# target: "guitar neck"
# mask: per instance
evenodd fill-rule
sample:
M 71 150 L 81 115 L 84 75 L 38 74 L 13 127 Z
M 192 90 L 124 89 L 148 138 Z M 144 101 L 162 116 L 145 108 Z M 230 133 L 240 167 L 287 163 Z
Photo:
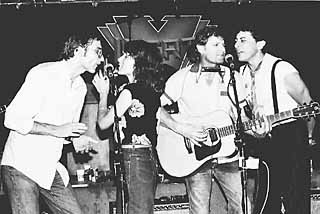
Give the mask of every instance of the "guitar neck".
M 288 111 L 281 112 L 273 115 L 270 115 L 266 116 L 272 125 L 273 124 L 280 121 L 288 119 L 293 117 L 293 112 L 292 110 L 288 110 Z M 235 133 L 236 129 L 234 125 L 229 125 L 229 126 L 218 128 L 217 127 L 217 131 L 220 137 L 225 137 L 231 135 Z M 244 131 L 250 130 L 254 125 L 255 124 L 262 122 L 262 119 L 257 119 L 255 120 L 249 120 L 242 123 L 243 127 L 244 127 Z
M 273 124 L 277 122 L 285 120 L 293 117 L 293 112 L 292 110 L 288 110 L 288 111 L 281 112 L 273 115 L 270 115 L 266 116 L 268 120 L 269 120 L 271 124 Z M 245 131 L 246 130 L 250 130 L 254 125 L 255 124 L 262 122 L 263 122 L 261 118 L 254 120 L 250 120 L 243 123 Z

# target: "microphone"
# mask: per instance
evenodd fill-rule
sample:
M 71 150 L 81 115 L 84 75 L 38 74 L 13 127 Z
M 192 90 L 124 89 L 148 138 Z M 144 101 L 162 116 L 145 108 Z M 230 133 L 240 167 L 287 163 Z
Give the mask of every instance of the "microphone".
M 109 78 L 117 77 L 118 75 L 118 69 L 116 69 L 116 65 L 115 67 L 112 63 L 106 63 L 107 61 L 106 59 L 104 62 L 104 70 L 103 75 L 108 77 Z
M 227 54 L 225 57 L 225 61 L 231 69 L 232 71 L 235 67 L 234 60 L 234 58 L 231 54 Z

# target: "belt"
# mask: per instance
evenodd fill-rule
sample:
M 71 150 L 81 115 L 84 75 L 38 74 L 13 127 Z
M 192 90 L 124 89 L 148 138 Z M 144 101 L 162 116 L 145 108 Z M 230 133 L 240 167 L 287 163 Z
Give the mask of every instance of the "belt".
M 135 144 L 136 145 L 131 144 L 128 144 L 120 146 L 125 149 L 129 149 L 142 148 L 150 148 L 153 146 L 149 145 L 145 145 Z

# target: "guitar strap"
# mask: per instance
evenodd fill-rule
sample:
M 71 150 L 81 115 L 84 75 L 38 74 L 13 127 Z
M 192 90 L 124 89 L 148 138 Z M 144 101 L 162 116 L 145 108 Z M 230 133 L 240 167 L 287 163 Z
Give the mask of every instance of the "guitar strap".
M 178 103 L 173 100 L 165 91 L 163 94 L 170 102 L 170 104 L 167 104 L 162 107 L 170 114 L 178 113 L 179 112 Z
M 277 113 L 279 113 L 278 103 L 277 96 L 276 86 L 275 79 L 275 70 L 276 66 L 279 62 L 283 61 L 282 59 L 278 59 L 273 65 L 272 67 L 271 74 L 271 85 L 273 101 L 274 111 L 275 115 Z
M 180 99 L 183 93 L 183 92 L 185 85 L 186 78 L 189 73 L 192 69 L 194 69 L 195 66 L 194 65 L 192 66 L 191 67 L 190 71 L 186 72 L 186 74 L 184 76 L 182 87 L 180 91 L 180 94 L 176 101 L 173 100 L 172 97 L 165 92 L 163 94 L 170 102 L 170 104 L 168 104 L 164 106 L 163 106 L 166 111 L 170 114 L 179 113 L 179 108 L 177 100 Z M 198 66 L 197 68 L 199 68 Z
M 163 94 L 171 103 L 164 106 L 164 109 L 170 114 L 172 114 L 179 113 L 179 109 L 178 102 L 173 100 L 171 96 L 169 96 L 165 91 Z M 190 140 L 188 138 L 184 137 L 184 141 L 186 149 L 187 149 L 188 153 L 192 153 L 192 149 Z M 182 87 L 180 93 L 180 95 L 177 100 L 181 98 L 185 85 L 186 78 L 190 71 L 188 71 L 184 76 Z M 194 69 L 195 66 L 192 66 L 190 70 L 193 69 Z M 198 66 L 197 68 L 199 68 Z
M 243 108 L 245 113 L 245 114 L 251 121 L 253 118 L 252 108 L 248 102 L 248 100 L 246 99 L 242 101 L 247 103 L 246 104 L 246 106 L 245 104 Z M 244 72 L 248 65 L 247 64 L 243 67 L 242 74 L 242 76 Z
M 174 102 L 174 100 L 165 92 L 163 92 L 163 94 L 168 100 L 169 98 L 169 100 L 171 103 L 172 105 Z

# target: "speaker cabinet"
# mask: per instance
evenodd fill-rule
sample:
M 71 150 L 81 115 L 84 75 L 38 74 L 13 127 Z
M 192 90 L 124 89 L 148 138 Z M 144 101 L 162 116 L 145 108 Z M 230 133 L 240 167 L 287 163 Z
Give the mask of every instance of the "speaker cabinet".
M 155 204 L 154 207 L 154 214 L 189 214 L 189 203 L 185 202 L 180 202 L 182 203 L 171 203 Z M 109 214 L 117 214 L 117 211 L 115 202 L 109 202 Z
M 320 194 L 319 192 L 317 193 L 311 193 L 310 197 L 311 201 L 311 214 L 319 214 L 320 212 Z
M 178 203 L 160 204 L 155 204 L 154 209 L 154 213 L 157 214 L 189 214 L 189 203 L 185 202 L 187 203 Z

